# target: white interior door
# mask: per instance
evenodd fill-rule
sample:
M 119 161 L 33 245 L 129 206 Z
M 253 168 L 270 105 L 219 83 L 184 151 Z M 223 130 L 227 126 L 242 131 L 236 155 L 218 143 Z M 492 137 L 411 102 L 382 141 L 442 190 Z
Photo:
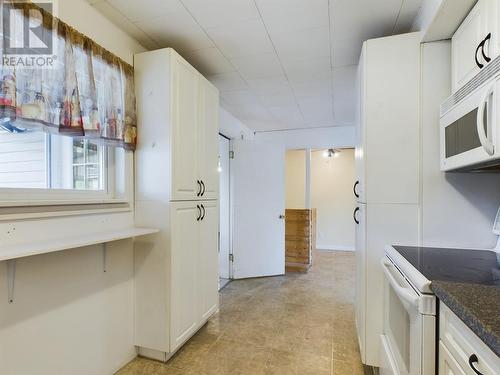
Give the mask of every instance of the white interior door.
M 230 140 L 222 136 L 219 136 L 219 155 L 220 171 L 219 175 L 220 181 L 220 194 L 219 198 L 220 210 L 220 229 L 219 252 L 219 277 L 225 279 L 230 279 L 230 264 L 229 260 L 230 248 L 230 160 L 229 156 L 230 148 Z
M 232 182 L 233 222 L 233 252 L 234 256 L 233 271 L 233 279 L 278 275 L 285 273 L 285 222 L 279 217 L 285 213 L 285 150 L 281 147 L 255 140 L 256 141 L 233 141 L 233 148 L 235 155 L 231 165 L 232 169 L 231 178 Z

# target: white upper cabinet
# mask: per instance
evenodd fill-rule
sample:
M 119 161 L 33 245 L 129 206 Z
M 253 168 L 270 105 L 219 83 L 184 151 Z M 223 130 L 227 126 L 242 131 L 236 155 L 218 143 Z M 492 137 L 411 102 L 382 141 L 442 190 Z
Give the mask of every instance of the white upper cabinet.
M 499 54 L 500 48 L 500 39 L 498 33 L 498 5 L 496 0 L 479 0 L 478 2 L 457 30 L 452 38 L 452 90 L 454 92 L 462 87 Z
M 199 198 L 204 199 L 218 199 L 219 191 L 218 155 L 219 153 L 218 148 L 219 144 L 218 141 L 219 121 L 218 117 L 219 99 L 219 94 L 217 89 L 208 81 L 204 78 L 200 76 L 199 93 L 199 111 L 198 132 L 198 151 L 199 179 L 202 185 L 202 189 Z
M 172 59 L 171 70 L 172 68 L 172 125 L 171 129 L 172 135 L 172 200 L 195 200 L 200 191 L 198 167 L 198 154 L 196 150 L 204 145 L 199 145 L 197 136 L 198 128 L 198 103 L 196 99 L 199 95 L 199 83 L 198 72 L 182 59 L 174 55 Z

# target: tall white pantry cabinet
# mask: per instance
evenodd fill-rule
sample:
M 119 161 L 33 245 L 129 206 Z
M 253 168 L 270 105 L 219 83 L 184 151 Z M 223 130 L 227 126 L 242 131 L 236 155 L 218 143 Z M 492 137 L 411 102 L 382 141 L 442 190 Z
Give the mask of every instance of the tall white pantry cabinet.
M 218 229 L 219 223 L 218 128 L 219 95 L 216 88 L 171 48 L 137 54 L 134 62 L 138 117 L 140 128 L 136 153 L 136 223 L 140 226 L 153 226 L 161 229 L 160 234 L 137 241 L 135 248 L 135 343 L 142 355 L 165 361 L 189 339 L 218 309 Z

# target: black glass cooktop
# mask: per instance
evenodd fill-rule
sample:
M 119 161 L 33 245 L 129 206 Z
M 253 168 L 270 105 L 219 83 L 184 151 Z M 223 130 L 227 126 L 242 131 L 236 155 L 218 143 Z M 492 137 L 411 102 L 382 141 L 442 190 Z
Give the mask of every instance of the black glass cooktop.
M 455 249 L 420 247 L 394 246 L 397 251 L 421 273 L 430 281 L 440 280 L 441 281 L 450 281 L 488 285 L 495 285 L 500 286 L 500 255 L 493 251 L 480 250 Z

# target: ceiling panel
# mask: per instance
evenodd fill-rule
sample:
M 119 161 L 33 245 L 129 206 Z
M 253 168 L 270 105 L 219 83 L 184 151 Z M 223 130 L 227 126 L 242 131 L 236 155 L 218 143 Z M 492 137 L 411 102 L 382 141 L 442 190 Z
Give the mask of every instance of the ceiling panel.
M 154 18 L 160 15 L 167 15 L 184 11 L 185 10 L 182 4 L 179 0 L 148 0 L 147 2 L 134 0 L 108 0 L 109 3 L 123 14 L 127 16 L 130 21 L 135 22 L 143 21 L 149 19 Z M 164 20 L 167 21 L 168 17 Z
M 248 90 L 248 84 L 243 80 L 238 72 L 231 72 L 227 73 L 219 74 L 208 76 L 208 78 L 221 92 L 226 91 L 239 91 Z
M 419 9 L 422 0 L 153 0 L 87 0 L 109 19 L 149 49 L 173 47 L 219 88 L 223 106 L 251 128 L 261 131 L 323 126 L 349 125 L 354 123 L 356 102 L 356 69 L 363 41 L 368 39 L 408 31 Z
M 282 60 L 293 59 L 315 58 L 320 57 L 330 57 L 330 30 L 328 26 L 324 27 L 296 31 L 272 33 L 270 35 L 278 54 Z
M 186 52 L 205 48 L 214 47 L 213 43 L 203 30 L 190 15 L 185 9 L 183 11 L 153 18 L 146 21 L 137 22 L 136 25 L 162 47 L 171 47 L 182 52 Z
M 182 0 L 183 3 L 203 28 L 223 27 L 225 28 L 236 25 L 243 21 L 261 18 L 253 0 Z
M 257 4 L 267 28 L 272 33 L 296 31 L 325 26 L 329 26 L 328 0 L 256 0 Z
M 199 71 L 204 75 L 207 76 L 224 73 L 234 72 L 236 70 L 232 65 L 222 54 L 217 48 L 213 47 L 209 48 L 203 49 L 193 51 L 186 53 L 184 57 Z
M 278 58 L 275 53 L 265 53 L 267 54 L 262 54 L 233 59 L 229 60 L 241 74 L 244 79 L 249 80 L 264 78 L 280 77 L 283 76 L 283 70 Z
M 290 81 L 294 83 L 313 81 L 321 79 L 326 80 L 330 80 L 332 76 L 331 61 L 329 56 L 325 57 L 312 59 L 292 59 L 283 61 L 283 65 L 287 76 Z
M 266 53 L 274 53 L 274 48 L 263 24 L 262 19 L 258 18 L 241 22 L 229 27 L 225 26 L 214 28 L 208 28 L 206 31 L 210 37 L 226 57 L 233 58 Z

